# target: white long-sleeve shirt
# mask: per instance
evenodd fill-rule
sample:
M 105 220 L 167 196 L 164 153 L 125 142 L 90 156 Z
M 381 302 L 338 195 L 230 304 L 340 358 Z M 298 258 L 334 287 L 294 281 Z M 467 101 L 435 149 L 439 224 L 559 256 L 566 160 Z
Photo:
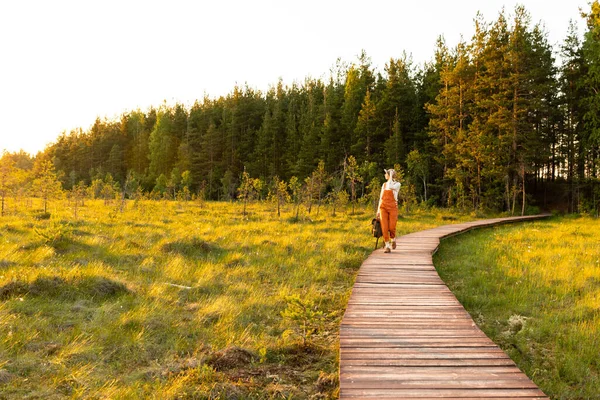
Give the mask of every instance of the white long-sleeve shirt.
M 383 183 L 382 188 L 380 194 L 378 208 L 377 207 L 378 213 L 381 206 L 382 200 L 383 195 L 385 190 L 392 190 L 396 204 L 398 203 L 398 194 L 401 186 L 400 182 L 395 181 L 391 179 Z

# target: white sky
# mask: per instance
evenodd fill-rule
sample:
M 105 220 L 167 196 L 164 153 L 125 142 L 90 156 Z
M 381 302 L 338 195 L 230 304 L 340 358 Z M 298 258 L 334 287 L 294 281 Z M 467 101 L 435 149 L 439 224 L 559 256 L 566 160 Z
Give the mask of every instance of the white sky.
M 373 66 L 381 71 L 390 57 L 400 58 L 405 50 L 417 65 L 432 59 L 437 37 L 443 33 L 450 48 L 458 43 L 461 34 L 469 41 L 473 33 L 473 19 L 480 10 L 487 21 L 495 20 L 502 7 L 511 13 L 517 3 L 523 4 L 530 13 L 534 23 L 541 21 L 545 24 L 551 43 L 562 43 L 571 19 L 579 24 L 579 34 L 583 33 L 584 23 L 579 14 L 579 7 L 586 11 L 590 8 L 587 0 L 459 1 L 437 0 L 406 1 L 364 0 L 243 1 L 223 0 L 170 1 L 128 0 L 36 0 L 0 0 L 0 150 L 16 151 L 22 149 L 33 154 L 42 149 L 62 132 L 81 127 L 87 130 L 98 116 L 113 119 L 125 112 L 178 101 L 187 105 L 207 94 L 213 98 L 229 93 L 236 83 L 264 90 L 282 78 L 285 85 L 309 77 L 325 77 L 338 57 L 352 63 L 363 48 L 371 58 Z

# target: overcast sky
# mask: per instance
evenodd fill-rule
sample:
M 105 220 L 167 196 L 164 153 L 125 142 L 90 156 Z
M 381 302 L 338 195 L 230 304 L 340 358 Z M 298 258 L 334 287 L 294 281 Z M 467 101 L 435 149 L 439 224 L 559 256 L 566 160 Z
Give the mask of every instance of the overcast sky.
M 281 78 L 286 85 L 308 77 L 325 77 L 337 58 L 352 63 L 363 48 L 371 58 L 373 66 L 380 71 L 391 57 L 399 58 L 405 50 L 417 65 L 432 59 L 437 36 L 444 35 L 449 46 L 457 45 L 461 34 L 469 41 L 473 33 L 473 19 L 480 10 L 487 21 L 495 20 L 502 7 L 512 13 L 516 4 L 523 4 L 530 13 L 534 22 L 543 22 L 553 45 L 562 43 L 571 19 L 578 23 L 580 35 L 585 28 L 578 9 L 589 10 L 588 2 L 580 0 L 564 1 L 531 0 L 519 1 L 450 1 L 444 0 L 400 1 L 336 1 L 198 0 L 194 1 L 104 0 L 53 1 L 0 0 L 0 150 L 38 152 L 63 132 L 79 127 L 87 130 L 97 117 L 112 119 L 127 111 L 178 102 L 188 105 L 207 95 L 214 98 L 229 93 L 236 83 L 264 90 Z

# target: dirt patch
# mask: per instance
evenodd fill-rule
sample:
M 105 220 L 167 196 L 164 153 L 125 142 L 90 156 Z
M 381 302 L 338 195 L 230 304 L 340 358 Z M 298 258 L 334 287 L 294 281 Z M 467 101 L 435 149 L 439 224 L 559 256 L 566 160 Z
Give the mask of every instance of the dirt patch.
M 51 356 L 57 353 L 62 347 L 60 344 L 53 342 L 30 342 L 25 345 L 25 350 L 33 352 L 39 352 L 45 356 Z
M 265 390 L 269 395 L 270 398 L 277 399 L 281 399 L 298 398 L 302 394 L 295 385 L 277 383 L 273 383 L 266 386 Z
M 0 268 L 8 268 L 16 265 L 18 263 L 11 261 L 6 260 L 2 259 L 4 260 L 0 260 Z
M 3 369 L 0 369 L 0 385 L 9 383 L 14 377 L 14 375 L 7 371 Z
M 28 291 L 29 285 L 23 282 L 19 281 L 12 281 L 0 287 L 0 300 L 6 300 L 13 297 L 17 297 L 25 295 Z
M 320 372 L 316 385 L 318 392 L 325 394 L 334 392 L 338 388 L 339 384 L 339 378 L 337 374 L 328 374 L 324 372 Z
M 85 237 L 89 236 L 93 236 L 93 234 L 89 232 L 82 230 L 78 229 L 74 229 L 70 232 L 74 235 L 77 236 Z
M 120 282 L 116 281 L 103 277 L 91 277 L 84 280 L 83 281 L 81 286 L 86 289 L 89 294 L 93 296 L 104 297 L 112 297 L 130 292 L 125 285 Z
M 33 296 L 54 297 L 59 297 L 69 284 L 62 278 L 54 276 L 55 277 L 40 277 L 36 279 L 36 280 L 29 284 L 29 294 Z
M 214 368 L 215 370 L 220 371 L 236 368 L 241 368 L 246 367 L 259 359 L 257 355 L 250 351 L 239 347 L 229 347 L 211 355 L 207 358 L 206 363 Z
M 170 363 L 165 366 L 159 373 L 161 378 L 167 378 L 178 375 L 185 371 L 190 369 L 194 369 L 200 367 L 203 363 L 201 359 L 192 357 L 181 360 L 178 360 Z M 155 370 L 151 377 L 156 379 L 157 375 Z
M 70 299 L 87 298 L 104 299 L 128 293 L 130 292 L 124 284 L 104 277 L 88 277 L 76 278 L 68 281 L 61 277 L 53 276 L 42 276 L 29 283 L 21 281 L 16 281 L 10 282 L 0 287 L 0 299 L 5 300 L 11 298 L 27 295 L 35 297 Z
M 275 356 L 279 361 L 289 365 L 293 365 L 300 367 L 317 363 L 323 355 L 324 351 L 323 349 L 316 345 L 309 344 L 305 345 L 299 344 L 294 344 L 279 349 Z
M 194 238 L 189 240 L 179 240 L 167 243 L 162 246 L 161 250 L 166 253 L 174 253 L 189 257 L 200 256 L 219 251 L 219 247 L 215 245 L 197 238 Z
M 240 256 L 241 257 L 235 256 L 237 257 L 234 257 L 229 261 L 225 264 L 225 267 L 230 268 L 242 267 L 247 266 L 248 262 L 244 258 Z

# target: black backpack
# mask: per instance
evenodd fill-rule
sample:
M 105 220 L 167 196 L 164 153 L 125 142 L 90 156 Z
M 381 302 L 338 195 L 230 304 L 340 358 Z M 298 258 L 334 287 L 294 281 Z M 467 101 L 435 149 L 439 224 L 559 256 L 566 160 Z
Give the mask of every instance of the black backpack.
M 372 232 L 373 236 L 377 238 L 375 246 L 375 249 L 377 249 L 378 243 L 379 238 L 383 236 L 383 234 L 381 226 L 381 222 L 378 218 L 373 218 L 371 222 L 372 226 Z

